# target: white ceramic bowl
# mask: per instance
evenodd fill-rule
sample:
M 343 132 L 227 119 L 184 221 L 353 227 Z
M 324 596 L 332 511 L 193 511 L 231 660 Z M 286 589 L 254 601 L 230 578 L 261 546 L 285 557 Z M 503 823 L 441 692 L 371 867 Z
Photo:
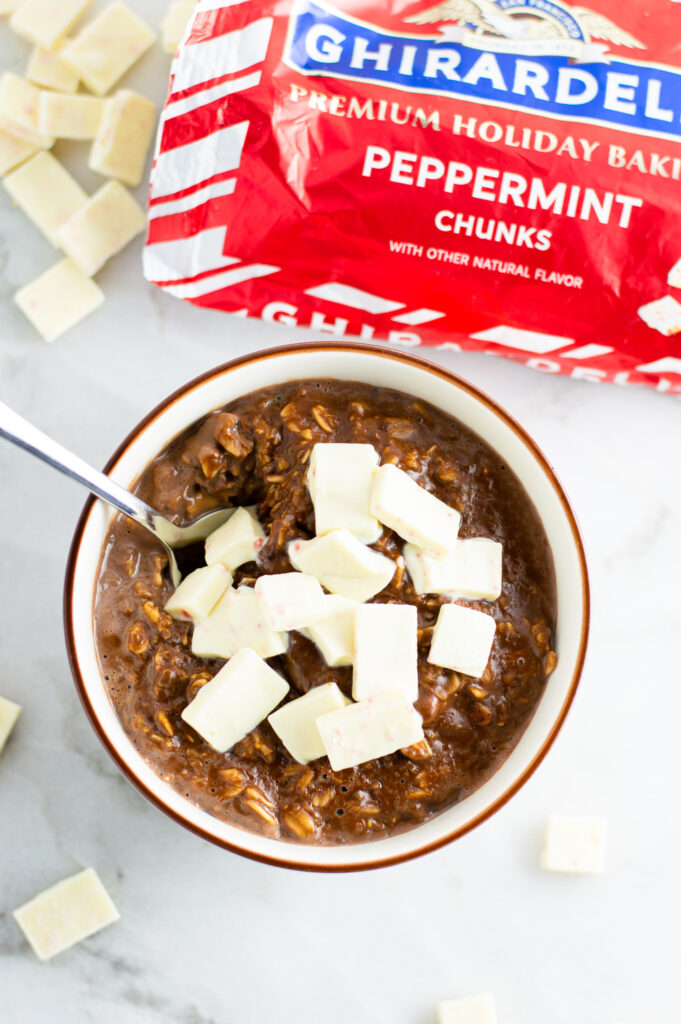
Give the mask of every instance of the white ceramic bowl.
M 558 594 L 557 665 L 534 715 L 514 751 L 496 773 L 471 797 L 403 835 L 347 846 L 307 846 L 261 837 L 218 820 L 173 791 L 142 759 L 123 730 L 108 697 L 97 663 L 93 630 L 93 604 L 95 580 L 111 510 L 90 499 L 77 526 L 67 571 L 64 608 L 67 649 L 79 694 L 97 734 L 122 771 L 147 798 L 182 825 L 214 843 L 251 858 L 286 867 L 320 871 L 362 870 L 397 863 L 431 851 L 463 835 L 494 813 L 523 785 L 549 750 L 573 700 L 583 664 L 588 634 L 589 600 L 586 560 L 574 515 L 550 465 L 528 435 L 507 413 L 474 387 L 440 367 L 410 355 L 366 345 L 321 343 L 268 350 L 221 366 L 183 387 L 148 415 L 122 444 L 106 469 L 122 486 L 131 487 L 144 468 L 179 432 L 211 411 L 252 391 L 289 380 L 320 377 L 362 381 L 416 395 L 460 420 L 490 444 L 523 483 L 543 522 L 554 557 Z

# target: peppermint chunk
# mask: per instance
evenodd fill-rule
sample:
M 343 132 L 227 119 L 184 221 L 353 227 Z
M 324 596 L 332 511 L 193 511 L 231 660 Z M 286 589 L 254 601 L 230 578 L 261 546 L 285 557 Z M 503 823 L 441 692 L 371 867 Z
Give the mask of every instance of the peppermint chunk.
M 378 540 L 382 532 L 381 524 L 370 512 L 371 493 L 374 473 L 379 464 L 379 455 L 370 444 L 345 444 L 321 443 L 315 445 L 310 456 L 307 484 L 314 507 L 316 535 L 323 535 L 337 528 L 345 528 L 364 543 L 370 544 Z
M 642 306 L 638 310 L 638 315 L 648 326 L 666 336 L 671 336 L 681 331 L 681 303 L 671 296 L 667 295 Z
M 17 33 L 31 42 L 48 50 L 53 50 L 91 5 L 94 0 L 31 0 L 25 0 L 10 20 L 10 27 Z
M 324 595 L 324 615 L 308 627 L 299 631 L 316 644 L 330 667 L 348 666 L 352 664 L 354 653 L 354 623 L 355 611 L 358 606 L 357 602 L 335 595 Z
M 425 553 L 422 549 L 410 544 L 405 545 L 403 553 L 408 571 L 417 594 L 442 594 L 452 597 L 461 597 L 473 600 L 497 600 L 501 593 L 503 544 L 482 537 L 456 541 L 452 553 L 442 559 L 435 559 Z
M 256 560 L 258 552 L 265 542 L 265 535 L 253 508 L 242 507 L 236 510 L 230 518 L 207 538 L 205 546 L 205 557 L 208 565 L 219 562 L 232 571 L 244 564 Z
M 367 601 L 385 588 L 390 582 L 395 572 L 396 566 L 392 560 L 364 545 L 346 529 L 337 529 L 323 536 L 307 541 L 296 540 L 290 543 L 288 549 L 289 559 L 295 568 L 302 572 L 311 573 L 329 592 L 360 602 Z
M 270 715 L 268 721 L 293 758 L 302 765 L 326 755 L 326 750 L 316 723 L 321 714 L 340 709 L 351 703 L 334 682 L 312 688 L 307 694 L 288 703 Z
M 541 857 L 541 866 L 546 870 L 560 872 L 590 874 L 603 872 L 605 864 L 605 823 L 600 819 L 561 815 L 551 815 L 548 822 L 544 848 Z
M 130 90 L 121 90 L 112 98 L 105 101 L 103 113 L 89 159 L 89 168 L 107 177 L 115 178 L 131 187 L 137 187 L 141 182 L 156 122 L 156 105 L 143 96 Z
M 298 572 L 262 576 L 256 581 L 255 590 L 263 617 L 270 628 L 277 631 L 297 630 L 310 625 L 324 614 L 324 593 L 316 577 Z
M 487 665 L 491 651 L 496 629 L 496 623 L 493 617 L 485 613 L 456 604 L 448 604 L 441 607 L 433 635 L 428 661 L 433 664 L 478 678 L 482 675 Z
M 250 648 L 240 650 L 212 680 L 200 689 L 196 697 L 182 713 L 183 720 L 199 733 L 216 751 L 223 753 L 242 740 L 268 716 L 286 696 L 290 689 L 288 683 Z
M 53 53 L 36 45 L 31 53 L 25 76 L 32 84 L 44 88 L 72 94 L 77 92 L 79 84 L 78 76 L 60 60 L 58 51 Z
M 204 618 L 211 613 L 218 601 L 233 582 L 233 576 L 223 565 L 216 565 L 200 568 L 187 576 L 166 603 L 164 610 L 174 618 L 183 621 Z
M 0 128 L 41 149 L 49 149 L 54 143 L 54 138 L 41 135 L 38 126 L 38 114 L 41 91 L 24 79 L 11 72 L 5 72 L 0 78 Z
M 354 633 L 354 649 L 353 696 L 356 701 L 362 701 L 386 692 L 399 693 L 413 703 L 418 698 L 417 641 L 417 611 L 415 606 L 400 604 L 367 604 L 358 606 L 355 614 Z
M 14 296 L 16 303 L 45 341 L 52 342 L 93 312 L 104 302 L 104 295 L 95 282 L 85 275 L 70 260 L 65 259 L 55 265 L 35 280 L 22 288 Z
M 85 274 L 92 276 L 98 272 L 110 258 L 122 251 L 136 236 L 146 229 L 146 214 L 126 188 L 118 182 L 112 181 L 102 187 L 58 232 L 58 244 Z
M 254 589 L 242 585 L 239 589 L 229 588 L 209 615 L 196 621 L 192 641 L 193 654 L 203 657 L 231 658 L 244 647 L 252 648 L 261 658 L 268 658 L 285 653 L 288 648 L 288 637 L 286 633 L 274 631 L 265 622 Z
M 54 92 L 43 92 L 40 98 L 38 117 L 38 126 L 41 133 L 47 136 L 78 141 L 94 139 L 98 132 L 104 110 L 104 101 L 99 98 L 81 95 L 71 95 Z
M 109 5 L 72 40 L 65 46 L 62 55 L 63 59 L 79 76 L 89 90 L 100 96 L 110 91 L 116 83 L 153 44 L 157 36 L 125 3 L 116 2 Z
M 0 752 L 1 754 L 22 710 L 20 706 L 5 698 L 0 697 Z
M 0 127 L 0 176 L 3 176 L 27 160 L 38 152 L 39 148 Z
M 401 694 L 385 693 L 379 696 L 324 714 L 317 719 L 317 726 L 333 770 L 340 771 L 390 754 L 419 742 L 424 738 L 421 717 L 413 706 L 412 702 Z
M 15 911 L 14 917 L 37 956 L 43 961 L 48 960 L 118 920 L 119 914 L 95 871 L 88 869 L 55 885 Z
M 494 1001 L 491 995 L 483 995 L 450 1000 L 439 1003 L 437 1008 L 438 1024 L 497 1024 L 497 1018 Z
M 10 196 L 53 246 L 59 248 L 58 231 L 88 202 L 88 195 L 60 162 L 47 152 L 41 152 L 4 179 L 3 183 Z
M 196 7 L 196 0 L 175 0 L 170 6 L 161 24 L 161 35 L 162 47 L 166 53 L 174 54 L 182 41 Z
M 427 554 L 437 558 L 445 557 L 452 551 L 461 523 L 461 517 L 457 510 L 449 506 L 421 487 L 407 474 L 393 465 L 387 464 L 375 471 L 371 502 L 371 512 L 381 522 L 396 532 L 405 540 L 422 548 Z

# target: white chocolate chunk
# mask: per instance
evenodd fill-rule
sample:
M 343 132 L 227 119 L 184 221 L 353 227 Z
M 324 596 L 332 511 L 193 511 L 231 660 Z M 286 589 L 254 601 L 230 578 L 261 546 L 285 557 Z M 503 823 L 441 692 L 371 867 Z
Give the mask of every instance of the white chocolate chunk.
M 261 577 L 256 581 L 254 589 L 265 621 L 270 628 L 278 632 L 302 629 L 310 625 L 323 615 L 325 610 L 324 593 L 317 579 L 313 576 L 299 572 L 267 575 Z
M 264 619 L 254 589 L 243 585 L 237 589 L 229 588 L 208 616 L 196 621 L 192 641 L 193 654 L 203 657 L 231 658 L 244 647 L 252 648 L 261 658 L 268 658 L 285 653 L 288 648 L 288 634 L 270 629 Z
M 405 540 L 420 547 L 432 557 L 445 557 L 453 548 L 461 523 L 461 517 L 457 510 L 449 506 L 421 487 L 407 474 L 393 465 L 387 464 L 375 471 L 372 493 L 371 511 L 382 523 L 395 531 Z
M 109 259 L 121 251 L 139 234 L 146 229 L 146 217 L 144 211 L 124 186 L 113 180 L 102 187 L 58 232 L 58 242 L 65 252 L 82 271 L 89 276 L 96 274 Z
M 10 27 L 18 34 L 47 50 L 53 50 L 91 5 L 94 0 L 26 0 L 10 19 Z
M 71 877 L 48 889 L 14 912 L 15 919 L 39 959 L 44 961 L 48 960 L 118 920 L 120 915 L 95 871 L 90 868 Z
M 355 612 L 354 635 L 354 647 L 353 696 L 356 701 L 362 701 L 386 692 L 399 693 L 413 703 L 418 698 L 417 639 L 417 611 L 415 606 L 402 604 L 360 604 Z
M 671 286 L 677 288 L 681 288 L 681 258 L 670 268 L 667 279 L 667 283 Z
M 293 758 L 302 765 L 326 755 L 326 750 L 317 727 L 317 719 L 323 714 L 343 708 L 351 703 L 343 694 L 335 682 L 313 687 L 307 694 L 288 703 L 270 715 L 268 721 Z
M 9 15 L 14 13 L 26 0 L 0 0 L 0 17 Z
M 484 538 L 457 540 L 451 554 L 442 559 L 435 559 L 414 545 L 406 544 L 403 553 L 408 571 L 417 594 L 442 594 L 452 597 L 461 597 L 473 600 L 497 600 L 501 593 L 503 544 Z
M 156 38 L 155 33 L 123 2 L 116 2 L 109 5 L 72 40 L 64 47 L 63 58 L 79 76 L 89 90 L 98 95 L 103 95 L 110 91 L 116 83 L 153 44 Z
M 89 159 L 89 167 L 97 173 L 120 180 L 131 187 L 137 187 L 142 179 L 156 122 L 156 105 L 143 96 L 130 90 L 121 90 L 112 98 L 105 101 L 104 111 Z
M 437 1011 L 437 1024 L 497 1024 L 497 1016 L 494 1001 L 491 995 L 476 996 L 444 1001 L 438 1004 Z
M 165 611 L 173 617 L 181 621 L 193 620 L 206 617 L 211 613 L 218 601 L 233 582 L 233 575 L 223 566 L 218 564 L 197 569 L 186 577 L 166 603 Z
M 593 874 L 602 873 L 605 865 L 605 823 L 602 819 L 562 815 L 551 815 L 548 822 L 544 847 L 541 857 L 541 865 L 545 870 L 559 872 Z
M 54 138 L 42 135 L 38 128 L 38 114 L 41 91 L 26 80 L 11 72 L 5 72 L 0 78 L 0 128 L 5 130 L 40 149 L 49 149 L 54 143 Z
M 195 698 L 182 713 L 183 720 L 193 728 L 218 752 L 225 752 L 243 739 L 265 719 L 286 696 L 290 688 L 287 682 L 277 673 L 252 649 L 246 648 L 238 651 L 211 681 L 202 687 Z
M 229 519 L 206 539 L 205 550 L 205 561 L 209 565 L 219 562 L 232 571 L 249 562 L 257 560 L 257 556 L 265 541 L 265 535 L 254 509 L 242 507 L 237 509 Z
M 489 659 L 496 630 L 496 622 L 491 615 L 456 604 L 446 604 L 441 607 L 433 635 L 428 659 L 430 663 L 477 678 L 483 674 Z
M 72 94 L 77 92 L 79 84 L 78 76 L 59 58 L 59 52 L 52 52 L 37 46 L 31 51 L 25 77 L 33 84 L 41 88 L 55 90 L 59 92 Z
M 0 128 L 0 177 L 4 175 L 23 163 L 39 151 L 38 147 Z
M 330 667 L 348 666 L 352 664 L 354 653 L 354 619 L 357 602 L 335 595 L 324 595 L 324 615 L 309 627 L 299 631 L 316 644 Z
M 58 263 L 34 281 L 17 292 L 15 296 L 15 302 L 46 342 L 55 340 L 103 304 L 105 297 L 100 288 L 67 258 Z
M 94 139 L 98 133 L 104 110 L 104 101 L 98 98 L 82 95 L 71 95 L 54 92 L 43 92 L 40 98 L 38 120 L 39 131 L 45 135 L 57 138 L 79 141 Z
M 317 726 L 333 770 L 340 771 L 390 754 L 419 742 L 423 739 L 422 719 L 409 700 L 401 694 L 385 693 L 371 699 L 350 705 L 340 710 L 329 712 L 317 718 Z
M 55 247 L 59 247 L 58 236 L 59 229 L 87 204 L 88 198 L 86 193 L 60 162 L 47 152 L 40 152 L 28 162 L 3 179 L 3 183 L 12 199 Z
M 0 752 L 1 754 L 21 712 L 21 707 L 8 699 L 0 697 Z
M 191 18 L 196 8 L 196 0 L 175 0 L 170 6 L 161 24 L 161 32 L 162 46 L 165 52 L 174 55 L 183 39 Z
M 346 529 L 337 529 L 323 536 L 308 541 L 294 540 L 288 546 L 289 559 L 295 568 L 315 576 L 324 587 L 331 592 L 355 601 L 364 602 L 375 596 L 389 584 L 397 568 L 395 562 L 364 545 Z
M 642 306 L 638 310 L 638 315 L 648 326 L 666 336 L 671 336 L 681 331 L 681 303 L 671 296 L 667 295 Z
M 380 462 L 379 456 L 371 444 L 347 444 L 319 443 L 314 446 L 309 462 L 307 484 L 314 507 L 316 535 L 320 536 L 338 528 L 345 528 L 365 544 L 373 544 L 382 534 L 382 526 L 370 511 L 371 496 L 374 473 Z

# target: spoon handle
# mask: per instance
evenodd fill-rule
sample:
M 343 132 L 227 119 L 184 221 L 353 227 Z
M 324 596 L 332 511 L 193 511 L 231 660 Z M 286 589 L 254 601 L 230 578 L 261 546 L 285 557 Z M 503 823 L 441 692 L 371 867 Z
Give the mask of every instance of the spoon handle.
M 79 457 L 43 433 L 0 400 L 0 436 L 28 452 L 84 486 L 97 496 L 112 505 L 126 516 L 138 522 L 146 528 L 156 532 L 157 521 L 160 517 L 157 512 L 102 473 L 96 470 Z

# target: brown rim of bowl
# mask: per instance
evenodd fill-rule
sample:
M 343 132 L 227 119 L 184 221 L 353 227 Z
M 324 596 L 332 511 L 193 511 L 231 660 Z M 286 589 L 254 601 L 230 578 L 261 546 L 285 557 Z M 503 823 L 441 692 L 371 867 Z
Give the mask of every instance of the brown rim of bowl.
M 96 498 L 89 497 L 79 518 L 67 561 L 64 592 L 64 625 L 68 658 L 80 700 L 89 719 L 103 746 L 126 778 L 155 806 L 183 827 L 213 844 L 250 859 L 273 866 L 318 873 L 340 873 L 371 870 L 400 864 L 437 850 L 460 838 L 487 820 L 507 803 L 532 776 L 552 746 L 573 702 L 585 661 L 590 619 L 590 600 L 588 570 L 583 543 L 575 515 L 552 467 L 537 444 L 511 415 L 479 389 L 450 371 L 421 357 L 383 347 L 357 343 L 306 342 L 267 349 L 229 361 L 202 374 L 175 391 L 146 415 L 121 443 L 104 468 L 105 473 L 110 473 L 126 450 L 145 428 L 177 400 L 207 381 L 239 366 L 289 354 L 308 351 L 359 352 L 380 356 L 427 370 L 474 397 L 498 416 L 531 451 L 544 470 L 560 501 L 570 526 L 579 559 L 582 588 L 583 614 L 580 638 L 575 667 L 567 696 L 550 732 L 532 761 L 513 784 L 487 808 L 469 822 L 445 836 L 418 848 L 377 861 L 335 865 L 318 865 L 255 853 L 212 835 L 204 829 L 188 821 L 157 797 L 124 762 L 98 719 L 90 702 L 78 662 L 72 613 L 72 598 L 75 568 L 85 527 Z M 290 844 L 292 854 L 296 847 Z

